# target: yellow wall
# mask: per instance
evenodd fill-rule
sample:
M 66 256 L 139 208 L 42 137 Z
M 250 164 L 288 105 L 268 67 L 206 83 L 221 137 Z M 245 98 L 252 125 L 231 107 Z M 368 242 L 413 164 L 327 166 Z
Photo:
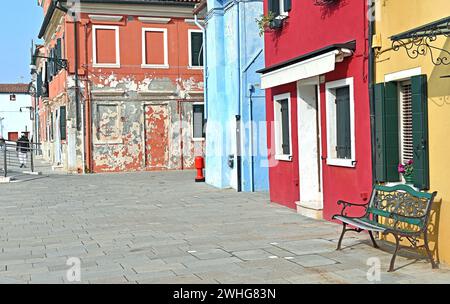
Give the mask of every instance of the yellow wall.
M 429 117 L 430 180 L 432 191 L 438 191 L 437 203 L 432 214 L 432 222 L 430 226 L 431 247 L 442 263 L 450 264 L 450 78 L 441 79 L 441 75 L 450 75 L 450 65 L 444 66 L 438 66 L 432 65 L 431 55 L 421 56 L 417 59 L 410 59 L 403 48 L 396 52 L 391 49 L 392 45 L 389 37 L 431 22 L 450 16 L 450 0 L 377 0 L 377 11 L 376 32 L 381 38 L 381 53 L 376 60 L 376 83 L 382 83 L 386 74 L 422 67 L 422 74 L 428 74 Z M 440 37 L 433 45 L 450 51 L 450 38 Z

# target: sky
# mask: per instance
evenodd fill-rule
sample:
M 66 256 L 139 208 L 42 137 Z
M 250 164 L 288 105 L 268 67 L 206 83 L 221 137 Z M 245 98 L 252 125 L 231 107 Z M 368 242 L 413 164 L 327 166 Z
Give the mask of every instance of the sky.
M 32 38 L 36 41 L 39 30 L 43 20 L 43 14 L 42 10 L 37 4 L 37 0 L 0 0 L 0 40 L 3 44 L 0 48 L 0 83 L 15 83 L 20 82 L 29 83 L 31 77 L 29 68 L 30 62 L 30 52 Z

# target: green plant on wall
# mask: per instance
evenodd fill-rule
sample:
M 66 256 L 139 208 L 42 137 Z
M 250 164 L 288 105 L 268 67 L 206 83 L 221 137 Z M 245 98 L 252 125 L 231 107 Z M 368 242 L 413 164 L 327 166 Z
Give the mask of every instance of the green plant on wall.
M 271 23 L 274 21 L 275 17 L 274 13 L 270 11 L 267 16 L 263 14 L 260 18 L 256 18 L 256 21 L 258 25 L 259 29 L 259 35 L 262 37 L 267 29 L 268 28 L 269 28 Z

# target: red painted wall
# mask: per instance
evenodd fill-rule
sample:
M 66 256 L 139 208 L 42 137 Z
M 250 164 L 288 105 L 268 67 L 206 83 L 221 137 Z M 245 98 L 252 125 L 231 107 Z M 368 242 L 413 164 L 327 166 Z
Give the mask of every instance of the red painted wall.
M 328 8 L 314 5 L 314 1 L 308 0 L 293 1 L 287 24 L 278 32 L 268 32 L 265 36 L 266 67 L 282 62 L 336 43 L 343 43 L 356 40 L 357 48 L 354 55 L 341 63 L 337 63 L 335 71 L 325 75 L 326 82 L 337 80 L 354 76 L 355 113 L 356 168 L 335 167 L 326 165 L 326 160 L 322 161 L 323 173 L 324 217 L 328 220 L 341 209 L 335 202 L 341 199 L 357 203 L 363 203 L 365 194 L 370 195 L 372 184 L 370 117 L 368 86 L 368 46 L 367 33 L 368 27 L 366 1 L 362 0 L 341 1 L 340 5 L 334 8 Z M 267 90 L 267 104 L 268 138 L 273 138 L 271 123 L 274 119 L 272 96 L 279 94 L 291 92 L 293 162 L 278 162 L 270 170 L 270 189 L 272 201 L 292 208 L 296 207 L 294 203 L 300 199 L 299 189 L 297 109 L 297 94 L 296 83 L 286 85 Z M 321 101 L 322 155 L 325 159 L 327 155 L 326 112 L 325 84 L 321 84 L 320 103 Z M 272 146 L 270 139 L 268 145 L 270 150 Z M 265 1 L 265 10 L 267 13 L 267 1 Z M 271 162 L 275 162 L 271 154 Z
M 198 30 L 197 26 L 185 22 L 184 18 L 172 18 L 168 24 L 150 24 L 139 21 L 137 17 L 133 16 L 132 20 L 128 22 L 128 16 L 124 16 L 122 21 L 118 22 L 94 22 L 90 21 L 88 15 L 82 13 L 81 20 L 81 24 L 87 24 L 87 35 L 85 35 L 85 27 L 80 24 L 80 64 L 89 66 L 89 75 L 94 83 L 101 83 L 99 77 L 113 73 L 120 79 L 123 77 L 130 77 L 137 81 L 141 81 L 147 77 L 156 78 L 163 78 L 167 77 L 175 82 L 178 79 L 186 80 L 193 77 L 196 82 L 203 82 L 203 70 L 188 68 L 189 62 L 188 30 L 193 29 Z M 93 24 L 98 25 L 106 25 L 119 26 L 120 46 L 120 68 L 92 68 L 93 61 L 92 28 Z M 142 68 L 142 28 L 165 28 L 168 32 L 168 49 L 169 69 Z M 69 45 L 73 45 L 73 38 L 72 24 L 68 24 L 66 38 Z M 159 48 L 153 48 L 150 55 L 160 58 L 163 56 L 163 50 Z M 110 54 L 102 60 L 108 60 L 115 59 L 115 54 L 113 49 Z M 69 47 L 68 52 L 69 63 L 73 61 L 73 52 Z M 107 40 L 102 43 L 109 45 L 114 43 Z M 111 39 L 115 39 L 115 35 L 111 35 Z M 73 71 L 72 65 L 69 71 Z M 104 36 L 101 38 L 108 38 Z

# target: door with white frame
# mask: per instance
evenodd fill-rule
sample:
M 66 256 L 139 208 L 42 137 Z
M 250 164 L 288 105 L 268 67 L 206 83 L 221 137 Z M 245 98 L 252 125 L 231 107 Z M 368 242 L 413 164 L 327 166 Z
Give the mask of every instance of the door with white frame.
M 322 180 L 321 151 L 320 144 L 321 140 L 320 121 L 319 82 L 318 76 L 297 82 L 298 134 L 299 162 L 300 206 L 322 211 L 323 207 Z

